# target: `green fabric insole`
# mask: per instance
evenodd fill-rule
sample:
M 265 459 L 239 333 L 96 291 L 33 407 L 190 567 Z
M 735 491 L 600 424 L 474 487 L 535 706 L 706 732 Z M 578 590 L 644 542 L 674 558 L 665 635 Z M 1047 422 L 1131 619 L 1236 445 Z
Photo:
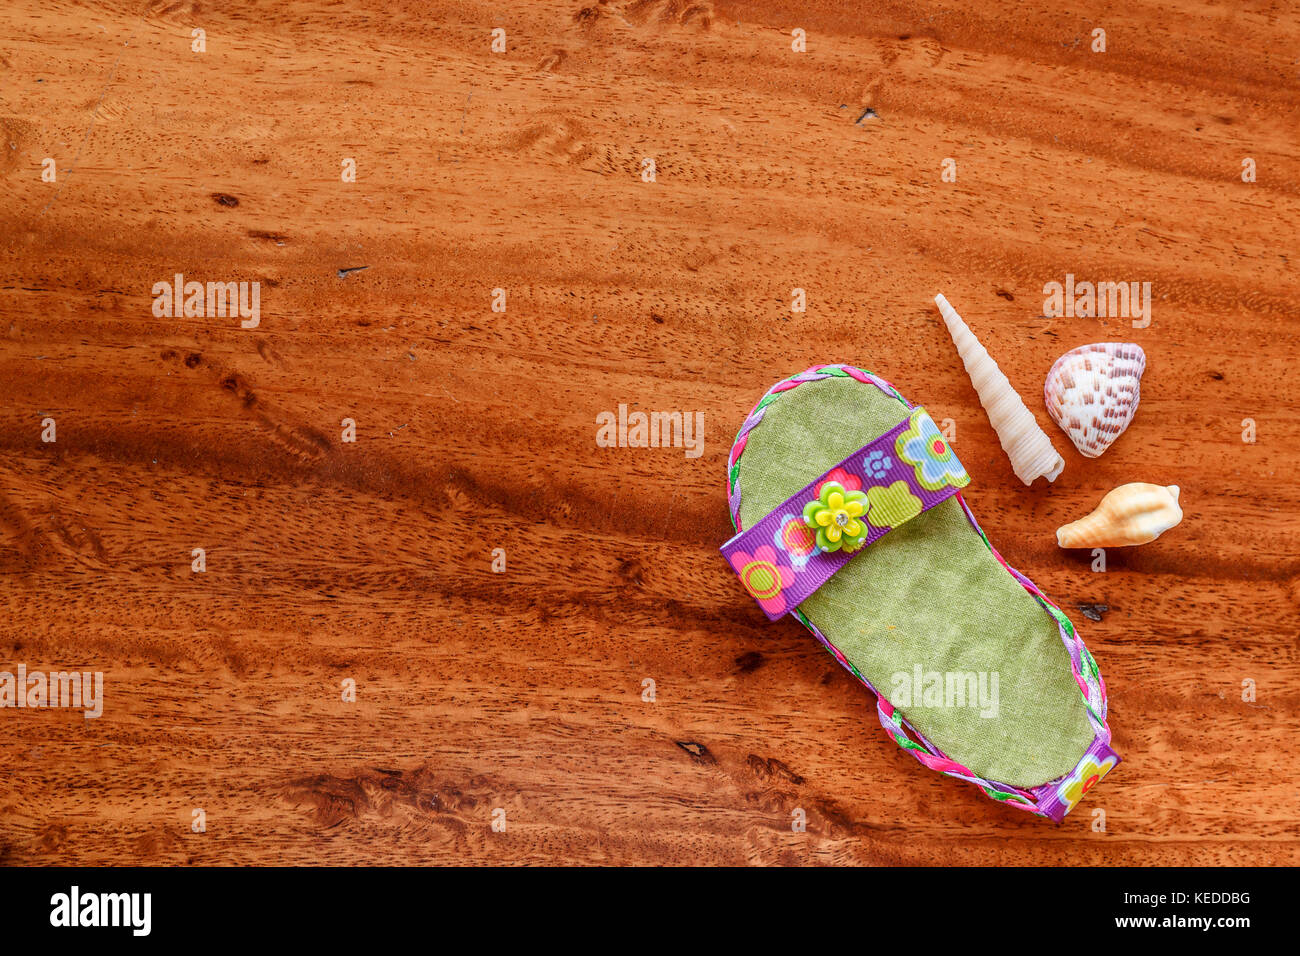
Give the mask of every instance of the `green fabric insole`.
M 959 502 L 951 497 L 870 545 L 799 606 L 806 616 L 909 721 L 945 754 L 987 779 L 1028 789 L 1070 773 L 1094 737 L 1056 622 L 998 562 L 967 519 Z M 840 461 L 907 418 L 908 409 L 878 388 L 849 378 L 833 377 L 804 383 L 779 395 L 767 408 L 761 423 L 751 431 L 739 464 L 741 526 L 748 527 Z M 924 675 L 986 674 L 986 688 L 997 674 L 997 708 L 973 706 L 901 706 L 890 691 L 903 684 L 911 689 L 918 664 Z

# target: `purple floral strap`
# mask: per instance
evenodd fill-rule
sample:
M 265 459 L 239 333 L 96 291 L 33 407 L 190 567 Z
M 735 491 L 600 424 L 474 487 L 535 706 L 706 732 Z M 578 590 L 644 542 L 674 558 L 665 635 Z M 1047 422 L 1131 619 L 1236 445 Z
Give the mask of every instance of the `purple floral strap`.
M 773 621 L 803 602 L 865 546 L 964 488 L 971 479 L 926 411 L 918 405 L 906 420 L 857 451 L 794 495 L 748 529 L 737 534 L 720 548 L 747 591 Z
M 1062 779 L 1044 784 L 1030 791 L 1037 802 L 1037 808 L 1040 814 L 1058 822 L 1112 769 L 1122 760 L 1110 745 L 1108 731 L 1105 736 L 1097 736 L 1074 769 Z

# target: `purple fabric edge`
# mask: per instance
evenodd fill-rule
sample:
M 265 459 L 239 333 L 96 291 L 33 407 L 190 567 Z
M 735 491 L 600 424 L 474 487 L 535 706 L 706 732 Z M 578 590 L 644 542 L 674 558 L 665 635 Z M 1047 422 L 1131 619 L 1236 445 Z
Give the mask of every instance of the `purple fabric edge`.
M 1124 759 L 1111 747 L 1108 734 L 1104 736 L 1099 734 L 1088 748 L 1072 770 L 1060 778 L 1030 789 L 1029 793 L 1034 797 L 1039 812 L 1044 816 L 1058 823 L 1085 797 L 1090 794 L 1091 790 L 1081 793 L 1079 800 L 1074 804 L 1068 804 L 1062 797 L 1062 791 L 1067 783 L 1071 782 L 1086 764 L 1090 761 L 1101 765 L 1113 757 L 1114 763 L 1107 770 L 1102 779 L 1106 778 Z

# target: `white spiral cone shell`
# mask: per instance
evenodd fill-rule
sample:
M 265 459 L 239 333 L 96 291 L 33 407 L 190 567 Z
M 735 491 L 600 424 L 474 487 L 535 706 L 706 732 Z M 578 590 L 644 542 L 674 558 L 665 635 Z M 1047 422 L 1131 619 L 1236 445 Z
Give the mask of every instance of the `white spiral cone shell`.
M 939 293 L 935 300 L 982 405 L 1018 478 L 1027 486 L 1040 476 L 1051 482 L 1063 471 L 1064 461 L 1023 401 L 998 366 L 943 295 Z

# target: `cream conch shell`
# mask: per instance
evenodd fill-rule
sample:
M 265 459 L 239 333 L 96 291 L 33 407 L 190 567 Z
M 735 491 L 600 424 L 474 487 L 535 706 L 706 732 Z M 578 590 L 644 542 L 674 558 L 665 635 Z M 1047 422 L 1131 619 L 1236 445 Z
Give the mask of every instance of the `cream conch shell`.
M 1107 493 L 1092 513 L 1057 530 L 1058 545 L 1063 548 L 1117 547 L 1139 545 L 1149 542 L 1182 521 L 1183 513 L 1178 501 L 1180 489 L 1178 485 L 1162 486 L 1146 483 L 1128 483 L 1120 486 Z
M 1145 353 L 1137 344 L 1108 342 L 1081 346 L 1066 353 L 1056 360 L 1046 378 L 1043 394 L 1049 414 L 1066 433 L 1082 455 L 1094 459 L 1104 453 L 1129 425 L 1139 404 L 1140 380 L 1146 365 Z
M 1027 486 L 1041 475 L 1050 482 L 1059 476 L 1064 467 L 1064 461 L 1036 420 L 995 362 L 941 293 L 935 300 L 982 405 L 1017 476 Z

